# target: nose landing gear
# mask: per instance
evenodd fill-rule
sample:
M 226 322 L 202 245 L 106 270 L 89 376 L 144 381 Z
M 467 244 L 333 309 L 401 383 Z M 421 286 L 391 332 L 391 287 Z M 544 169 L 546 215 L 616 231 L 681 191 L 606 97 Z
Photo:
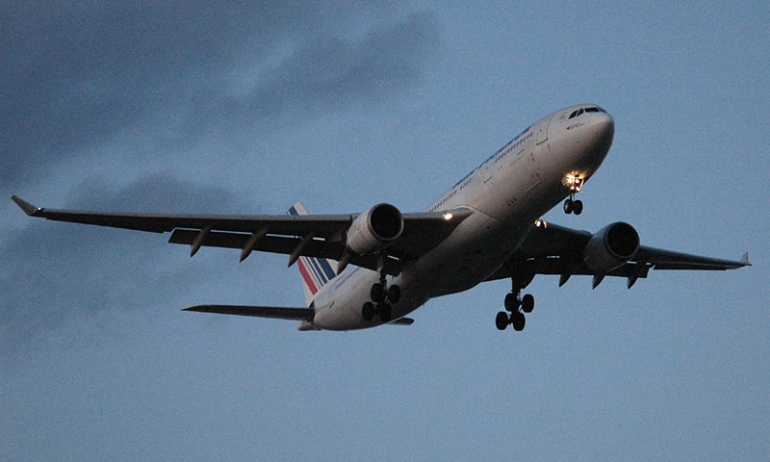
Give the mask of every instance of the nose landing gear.
M 571 194 L 569 199 L 565 200 L 563 207 L 565 213 L 568 214 L 574 213 L 576 215 L 580 215 L 583 209 L 583 205 L 582 201 L 578 200 L 574 200 L 574 194 Z
M 585 180 L 581 175 L 575 174 L 569 174 L 562 179 L 562 183 L 570 192 L 570 197 L 564 202 L 563 209 L 566 214 L 574 213 L 576 215 L 580 215 L 583 210 L 583 203 L 579 200 L 575 200 L 575 195 L 581 190 Z

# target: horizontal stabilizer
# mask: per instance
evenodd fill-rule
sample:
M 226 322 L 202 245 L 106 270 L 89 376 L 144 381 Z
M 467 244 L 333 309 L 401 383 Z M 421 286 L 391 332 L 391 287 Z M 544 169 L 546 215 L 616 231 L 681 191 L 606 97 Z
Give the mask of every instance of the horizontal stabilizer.
M 312 322 L 314 315 L 314 310 L 310 308 L 296 308 L 278 307 L 256 306 L 220 305 L 199 305 L 182 309 L 186 311 L 233 315 L 270 318 L 276 319 L 297 320 Z
M 244 316 L 305 321 L 312 324 L 314 316 L 314 310 L 310 308 L 301 308 L 279 307 L 227 305 L 199 305 L 182 309 L 185 311 Z M 414 319 L 405 317 L 391 322 L 387 325 L 408 326 L 414 324 Z

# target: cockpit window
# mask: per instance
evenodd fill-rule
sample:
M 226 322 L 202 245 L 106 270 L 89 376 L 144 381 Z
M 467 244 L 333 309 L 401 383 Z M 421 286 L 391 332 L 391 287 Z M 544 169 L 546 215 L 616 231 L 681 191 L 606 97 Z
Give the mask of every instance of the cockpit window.
M 602 108 L 598 107 L 589 107 L 585 108 L 582 108 L 574 111 L 570 114 L 569 119 L 572 119 L 581 115 L 585 113 L 592 113 L 605 112 Z
M 571 119 L 581 115 L 584 113 L 584 109 L 580 108 L 582 109 L 576 110 L 569 116 L 569 119 Z

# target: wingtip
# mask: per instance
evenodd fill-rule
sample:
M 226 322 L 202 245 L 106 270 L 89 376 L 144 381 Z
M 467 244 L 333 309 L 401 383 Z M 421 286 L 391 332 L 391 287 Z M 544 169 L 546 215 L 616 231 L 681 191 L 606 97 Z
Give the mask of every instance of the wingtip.
M 181 311 L 190 312 L 206 312 L 204 311 L 206 307 L 207 306 L 201 305 L 195 305 L 197 306 L 192 306 L 181 309 Z
M 749 260 L 749 255 L 748 250 L 746 253 L 745 251 L 741 258 L 740 262 L 746 266 L 752 266 L 752 265 Z
M 26 201 L 13 194 L 12 199 L 28 216 L 33 216 L 37 213 L 42 209 Z

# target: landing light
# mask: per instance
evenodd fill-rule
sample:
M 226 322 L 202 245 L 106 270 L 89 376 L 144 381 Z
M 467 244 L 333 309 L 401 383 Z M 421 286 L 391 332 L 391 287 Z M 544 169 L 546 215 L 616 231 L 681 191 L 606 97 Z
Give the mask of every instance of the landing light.
M 447 221 L 449 221 L 453 218 L 453 214 L 449 212 L 447 212 L 443 214 L 443 218 Z
M 536 219 L 534 223 L 535 226 L 539 228 L 541 227 L 545 229 L 547 229 L 548 225 L 546 221 L 541 219 Z
M 576 173 L 571 173 L 566 175 L 562 180 L 562 184 L 566 187 L 573 192 L 579 192 L 582 188 L 584 182 L 584 178 L 580 174 Z

